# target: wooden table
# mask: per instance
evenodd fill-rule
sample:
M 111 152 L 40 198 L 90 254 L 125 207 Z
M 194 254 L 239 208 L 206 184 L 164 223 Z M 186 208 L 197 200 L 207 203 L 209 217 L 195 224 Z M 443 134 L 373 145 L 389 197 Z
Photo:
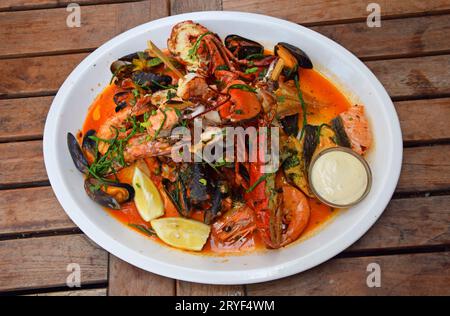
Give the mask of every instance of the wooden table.
M 450 294 L 450 43 L 450 0 L 416 0 L 378 1 L 382 11 L 382 28 L 370 28 L 366 26 L 367 4 L 374 1 L 344 0 L 329 1 L 321 0 L 276 1 L 270 0 L 76 0 L 81 6 L 81 28 L 68 28 L 66 24 L 68 0 L 1 0 L 0 8 L 0 293 L 5 294 L 71 295 L 306 295 L 346 294 L 365 295 L 396 294 Z M 66 77 L 78 63 L 97 47 L 117 34 L 142 23 L 165 16 L 193 11 L 222 9 L 255 12 L 276 16 L 307 26 L 333 39 L 357 55 L 380 79 L 394 102 L 401 121 L 405 148 L 402 174 L 395 194 L 384 214 L 363 238 L 335 258 L 309 271 L 273 282 L 244 286 L 214 286 L 178 281 L 142 271 L 116 258 L 94 244 L 70 221 L 54 197 L 44 167 L 42 153 L 42 135 L 45 118 L 53 97 Z M 66 287 L 67 265 L 72 262 L 79 263 L 82 271 L 82 289 Z M 370 288 L 366 286 L 367 265 L 373 262 L 381 265 L 381 288 Z

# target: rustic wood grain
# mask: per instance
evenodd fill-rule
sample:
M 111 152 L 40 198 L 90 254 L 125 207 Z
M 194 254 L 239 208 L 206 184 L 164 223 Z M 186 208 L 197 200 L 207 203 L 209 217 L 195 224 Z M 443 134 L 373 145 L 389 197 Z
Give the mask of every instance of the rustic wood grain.
M 394 98 L 412 98 L 420 96 L 430 96 L 450 93 L 450 77 L 447 70 L 450 69 L 450 55 L 442 55 L 440 56 L 434 56 L 415 58 L 409 58 L 390 60 L 370 61 L 365 63 L 374 73 L 382 83 L 387 90 L 390 96 Z
M 333 259 L 311 270 L 286 278 L 277 281 L 257 284 L 247 286 L 247 295 L 368 295 L 450 295 L 450 253 L 442 253 L 420 254 L 338 259 Z M 366 270 L 369 263 L 376 263 L 380 265 L 381 271 L 381 288 L 369 288 L 365 282 L 369 274 Z
M 399 56 L 423 54 L 425 53 L 448 52 L 450 49 L 450 39 L 447 35 L 450 30 L 450 15 L 441 15 L 437 16 L 429 16 L 403 19 L 399 19 L 383 21 L 382 27 L 378 28 L 369 28 L 365 22 L 312 27 L 312 29 L 334 40 L 361 58 L 368 59 L 383 58 Z
M 105 288 L 99 288 L 101 289 L 97 289 L 77 290 L 66 291 L 52 292 L 45 293 L 31 294 L 25 296 L 106 296 L 107 294 L 107 289 Z
M 441 99 L 431 99 L 399 102 L 395 102 L 395 106 L 398 114 L 401 126 L 403 139 L 406 142 L 418 142 L 446 140 L 450 139 L 450 134 L 449 121 L 442 118 L 450 118 L 450 98 L 443 98 Z
M 175 280 L 154 274 L 140 269 L 131 265 L 112 255 L 110 255 L 109 289 L 108 294 L 112 296 L 131 296 L 135 295 L 144 296 L 171 296 L 175 295 Z
M 43 131 L 47 114 L 51 103 L 54 97 L 37 97 L 35 98 L 24 98 L 0 100 L 0 124 L 1 128 L 0 133 L 0 141 L 5 141 L 42 138 Z
M 13 186 L 22 183 L 42 182 L 48 180 L 43 161 L 42 141 L 28 141 L 22 142 L 4 143 L 0 144 L 0 188 L 4 187 Z
M 402 170 L 396 192 L 410 192 L 436 190 L 450 190 L 450 165 L 448 161 L 448 157 L 450 154 L 450 145 L 435 145 L 437 146 L 432 146 L 409 148 L 405 148 L 404 151 Z
M 107 277 L 107 252 L 101 249 L 83 235 L 69 235 L 63 236 L 32 238 L 14 240 L 0 241 L 0 285 L 0 291 L 8 291 L 38 288 L 65 286 L 67 278 L 71 272 L 66 271 L 68 264 L 73 263 L 79 264 L 81 268 L 81 284 L 88 284 L 105 282 Z
M 23 58 L 0 60 L 0 67 L 2 71 L 0 74 L 0 96 L 35 95 L 55 94 L 68 75 L 88 54 L 70 54 L 54 56 Z
M 177 289 L 176 293 L 180 296 L 229 296 L 244 296 L 245 294 L 243 286 L 239 285 L 213 285 L 196 283 L 181 281 L 177 280 Z
M 50 187 L 40 187 L 36 188 L 32 188 L 9 190 L 0 190 L 0 235 L 16 234 L 25 233 L 77 228 L 76 226 L 67 216 L 56 199 Z
M 170 0 L 170 14 L 173 15 L 191 12 L 200 11 L 208 11 L 221 10 L 222 8 L 221 0 Z
M 336 1 L 320 0 L 249 0 L 245 1 L 239 0 L 223 0 L 223 10 L 244 11 L 269 15 L 289 20 L 296 23 L 308 24 L 333 23 L 354 20 L 366 20 L 369 13 L 366 6 L 374 1 L 368 0 L 363 1 L 343 0 Z M 409 15 L 426 14 L 442 12 L 447 12 L 450 8 L 450 3 L 446 0 L 433 0 L 429 1 L 411 0 L 399 0 L 395 1 L 385 0 L 375 2 L 380 4 L 383 25 L 383 18 Z
M 421 246 L 440 245 L 445 244 L 450 246 L 450 196 L 430 196 L 432 197 L 411 198 L 393 199 L 389 204 L 383 214 L 372 227 L 360 240 L 350 247 L 350 250 L 362 250 Z
M 76 2 L 72 0 L 2 0 L 0 3 L 0 11 L 13 11 L 18 10 L 41 9 L 59 7 L 66 6 L 71 3 L 76 3 L 81 6 L 85 5 L 102 4 L 120 2 L 126 2 L 141 1 L 139 0 L 77 0 Z
M 96 48 L 113 37 L 133 27 L 151 20 L 162 15 L 167 15 L 168 8 L 165 1 L 153 0 L 114 4 L 87 6 L 81 8 L 81 27 L 68 27 L 66 21 L 68 13 L 65 8 L 55 9 L 8 12 L 0 12 L 0 40 L 2 44 L 0 48 L 0 56 L 13 56 L 17 55 L 67 51 Z

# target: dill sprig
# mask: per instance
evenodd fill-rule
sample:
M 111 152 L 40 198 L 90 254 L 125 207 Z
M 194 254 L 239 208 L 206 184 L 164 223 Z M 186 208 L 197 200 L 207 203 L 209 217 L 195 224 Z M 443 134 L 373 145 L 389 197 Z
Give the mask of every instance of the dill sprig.
M 116 174 L 115 166 L 119 166 L 123 167 L 127 165 L 124 158 L 124 150 L 127 143 L 136 133 L 138 128 L 138 125 L 135 117 L 131 117 L 131 122 L 133 126 L 131 132 L 124 138 L 119 138 L 120 130 L 113 126 L 115 133 L 114 137 L 111 139 L 105 139 L 94 136 L 90 136 L 88 137 L 96 142 L 96 147 L 95 160 L 88 168 L 88 170 L 91 175 L 102 183 L 112 182 L 104 177 L 111 173 Z M 108 148 L 104 155 L 98 158 L 98 145 L 102 142 L 108 144 Z

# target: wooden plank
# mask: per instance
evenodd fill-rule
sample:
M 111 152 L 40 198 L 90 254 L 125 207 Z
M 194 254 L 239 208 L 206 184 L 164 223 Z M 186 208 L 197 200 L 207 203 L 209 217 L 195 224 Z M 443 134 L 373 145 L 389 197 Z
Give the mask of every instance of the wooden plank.
M 395 106 L 399 117 L 404 141 L 407 142 L 446 140 L 450 139 L 450 130 L 448 121 L 443 118 L 450 118 L 450 98 L 443 98 L 441 99 L 432 99 L 409 101 L 395 102 Z
M 53 193 L 51 187 L 40 187 L 36 188 L 31 188 L 11 190 L 0 190 L 0 234 L 4 235 L 34 232 L 39 232 L 52 230 L 71 229 L 76 228 L 75 224 L 70 220 L 61 207 Z
M 370 61 L 365 63 L 375 74 L 387 90 L 390 96 L 394 98 L 405 98 L 420 97 L 446 94 L 450 94 L 450 76 L 448 76 L 448 70 L 450 67 L 450 55 L 443 55 L 439 56 L 434 56 L 415 58 L 408 58 L 379 61 Z
M 81 27 L 68 27 L 66 21 L 68 13 L 65 8 L 55 9 L 9 12 L 0 13 L 0 40 L 2 44 L 0 48 L 0 56 L 13 56 L 17 55 L 67 51 L 96 48 L 113 37 L 133 27 L 149 21 L 152 16 L 167 12 L 166 1 L 150 0 L 135 2 L 89 6 L 81 7 Z
M 24 142 L 4 143 L 0 144 L 0 188 L 12 186 L 22 183 L 30 183 L 47 181 L 47 175 L 45 169 L 43 160 L 42 141 L 28 141 Z
M 374 1 L 368 0 L 364 1 L 342 0 L 337 1 L 319 0 L 279 0 L 275 2 L 272 0 L 223 0 L 223 9 L 233 11 L 244 11 L 269 15 L 289 20 L 296 23 L 308 24 L 333 23 L 357 20 L 366 20 L 369 13 L 366 6 Z M 450 11 L 450 2 L 446 0 L 433 0 L 429 1 L 411 0 L 399 0 L 395 1 L 381 0 L 376 2 L 380 4 L 381 10 L 382 18 L 436 13 Z M 382 19 L 382 26 L 384 22 Z
M 52 56 L 24 58 L 0 60 L 0 67 L 3 71 L 0 74 L 0 97 L 5 96 L 54 94 L 59 88 L 69 74 L 88 54 L 71 54 Z M 25 67 L 22 65 L 28 65 Z
M 222 0 L 170 0 L 170 6 L 171 10 L 170 14 L 173 15 L 191 12 L 200 11 L 207 11 L 222 10 Z
M 99 288 L 101 289 L 97 289 L 77 290 L 66 291 L 52 292 L 44 293 L 32 294 L 26 296 L 106 296 L 107 294 L 107 289 L 105 288 Z
M 80 5 L 80 6 L 85 5 L 101 4 L 110 3 L 121 2 L 125 2 L 140 1 L 138 0 L 78 0 L 75 2 L 72 0 L 2 0 L 0 3 L 0 11 L 11 11 L 20 10 L 39 9 L 48 8 L 61 7 L 66 6 L 71 3 L 76 3 Z
M 442 190 L 450 190 L 450 165 L 447 160 L 450 153 L 450 145 L 437 145 L 435 146 L 405 148 L 404 151 L 402 170 L 398 186 L 397 187 L 396 192 L 412 192 L 419 191 Z
M 391 200 L 387 208 L 375 224 L 360 240 L 350 247 L 350 250 L 356 250 L 424 246 L 450 244 L 450 202 L 450 196 L 432 196 L 429 197 L 398 199 Z
M 171 296 L 175 295 L 175 280 L 154 274 L 135 267 L 120 259 L 112 255 L 110 255 L 109 290 L 109 295 L 114 296 L 132 296 L 136 295 L 143 296 Z
M 245 296 L 244 287 L 240 285 L 213 285 L 196 283 L 181 281 L 177 280 L 177 290 L 176 292 L 178 296 Z
M 338 259 L 333 259 L 311 270 L 286 278 L 277 281 L 248 285 L 247 290 L 248 295 L 357 295 L 450 295 L 450 252 L 442 253 L 420 254 Z M 368 288 L 366 281 L 369 275 L 367 268 L 370 263 L 378 263 L 381 270 L 381 287 Z
M 450 39 L 447 35 L 450 30 L 450 15 L 441 15 L 437 16 L 430 16 L 382 21 L 382 27 L 368 28 L 366 22 L 335 25 L 320 26 L 312 27 L 312 29 L 336 41 L 359 57 L 365 59 L 385 58 L 399 56 L 441 52 L 448 52 L 450 49 Z
M 107 278 L 107 253 L 96 245 L 83 235 L 68 235 L 64 236 L 45 237 L 0 241 L 0 282 L 0 291 L 8 291 L 38 288 L 65 286 L 67 278 L 72 271 L 67 272 L 67 268 L 70 263 L 79 264 L 81 269 L 81 284 L 90 284 L 94 283 L 105 282 Z
M 37 97 L 35 98 L 24 98 L 0 100 L 0 123 L 1 127 L 0 136 L 0 141 L 6 141 L 38 138 L 42 138 L 46 117 L 52 101 L 54 97 Z

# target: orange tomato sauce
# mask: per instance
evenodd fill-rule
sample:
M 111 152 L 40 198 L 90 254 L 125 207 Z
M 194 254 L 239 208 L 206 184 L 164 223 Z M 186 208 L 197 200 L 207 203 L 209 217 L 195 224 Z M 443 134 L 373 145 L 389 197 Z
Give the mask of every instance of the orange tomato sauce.
M 346 98 L 334 85 L 318 72 L 314 70 L 300 69 L 300 84 L 302 92 L 313 94 L 318 103 L 326 105 L 319 108 L 308 108 L 308 123 L 315 125 L 328 122 L 342 112 L 349 108 L 350 104 Z M 94 101 L 90 108 L 81 132 L 84 133 L 91 129 L 97 130 L 103 123 L 106 119 L 115 113 L 115 104 L 112 97 L 120 90 L 114 85 L 108 85 Z M 245 241 L 239 249 L 221 247 L 211 236 L 201 253 L 209 255 L 240 254 L 252 251 L 265 249 L 266 248 L 256 232 L 253 236 L 248 236 Z M 315 199 L 310 199 L 311 216 L 308 224 L 302 235 L 311 234 L 335 215 L 337 211 Z M 133 201 L 123 205 L 120 210 L 106 210 L 109 214 L 121 222 L 126 225 L 135 224 L 150 228 L 150 224 L 144 221 L 140 216 Z M 179 215 L 174 206 L 170 201 L 162 187 L 160 176 L 152 174 L 151 176 L 152 180 L 158 188 L 164 201 L 165 209 L 165 213 L 164 217 L 178 217 Z M 132 168 L 128 167 L 123 169 L 118 173 L 118 177 L 121 182 L 132 183 Z M 155 159 L 145 159 L 150 171 L 155 169 Z M 197 212 L 192 215 L 193 219 L 203 221 L 203 216 L 201 212 Z M 149 237 L 150 239 L 162 243 L 157 237 Z M 137 229 L 130 226 L 130 228 L 140 233 L 143 233 Z

